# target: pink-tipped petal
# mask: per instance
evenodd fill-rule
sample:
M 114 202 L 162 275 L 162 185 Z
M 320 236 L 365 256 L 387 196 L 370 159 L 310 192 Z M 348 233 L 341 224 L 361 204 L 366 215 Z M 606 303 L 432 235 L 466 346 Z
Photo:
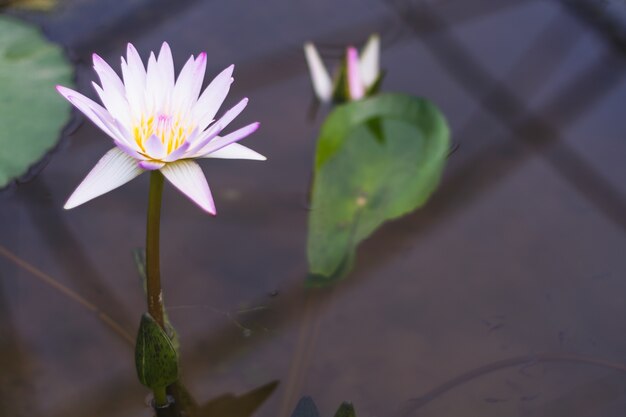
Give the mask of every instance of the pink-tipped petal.
M 135 160 L 117 148 L 113 148 L 104 155 L 80 184 L 67 201 L 64 207 L 66 209 L 71 209 L 105 193 L 117 188 L 133 179 L 142 173 L 142 169 L 138 166 Z
M 236 143 L 232 143 L 218 150 L 208 154 L 200 157 L 208 158 L 231 159 L 235 159 L 256 160 L 263 161 L 267 160 L 267 158 L 255 151 L 240 144 Z
M 194 142 L 190 150 L 192 152 L 196 152 L 204 147 L 224 129 L 244 110 L 248 103 L 248 99 L 244 98 L 237 104 L 227 111 L 219 120 L 200 135 Z
M 232 77 L 234 66 L 233 64 L 225 69 L 213 79 L 201 95 L 193 109 L 194 116 L 198 122 L 198 127 L 202 130 L 206 128 L 213 120 L 229 91 L 232 83 Z
M 201 169 L 197 163 L 189 160 L 180 160 L 175 162 L 169 163 L 160 169 L 163 174 L 168 180 L 173 185 L 196 204 L 203 210 L 213 215 L 217 214 L 216 213 L 215 205 L 212 197 L 211 192 L 205 177 Z
M 208 155 L 225 147 L 246 137 L 255 132 L 258 128 L 260 124 L 257 122 L 251 124 L 237 130 L 229 134 L 222 137 L 218 137 L 209 142 L 207 145 L 197 151 L 195 155 L 199 156 L 203 156 Z
M 317 50 L 312 43 L 308 42 L 304 46 L 305 57 L 308 65 L 312 84 L 314 91 L 319 100 L 323 102 L 327 102 L 331 100 L 332 96 L 333 84 L 330 75 L 325 67 Z
M 166 164 L 163 162 L 148 160 L 138 161 L 138 166 L 141 168 L 145 170 L 156 170 L 161 168 Z
M 245 109 L 248 103 L 248 98 L 244 98 L 230 109 L 219 119 L 217 123 L 221 126 L 221 130 L 225 128 Z
M 85 96 L 71 89 L 61 86 L 57 86 L 57 91 L 76 107 L 105 133 L 114 139 L 122 141 L 125 138 L 119 138 L 111 127 L 114 123 L 114 122 L 109 113 L 101 106 Z
M 138 52 L 132 43 L 127 43 L 127 62 L 130 68 L 137 71 L 138 73 L 142 73 L 145 77 L 145 68 Z
M 161 141 L 157 136 L 153 134 L 145 141 L 144 145 L 147 155 L 154 159 L 161 159 L 165 156 L 167 152 L 166 148 Z
M 348 86 L 351 99 L 356 100 L 361 99 L 365 93 L 363 83 L 361 79 L 360 71 L 359 66 L 359 59 L 357 50 L 353 47 L 348 47 L 347 52 L 347 70 Z

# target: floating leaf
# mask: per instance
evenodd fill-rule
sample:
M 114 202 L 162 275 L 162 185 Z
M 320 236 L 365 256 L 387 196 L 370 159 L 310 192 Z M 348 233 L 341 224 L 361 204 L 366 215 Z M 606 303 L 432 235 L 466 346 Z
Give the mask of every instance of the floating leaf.
M 56 84 L 71 85 L 72 70 L 60 47 L 45 40 L 37 28 L 6 16 L 0 16 L 0 188 L 6 186 L 9 182 L 26 174 L 29 168 L 42 158 L 57 142 L 61 128 L 67 123 L 70 113 L 70 105 L 59 96 L 55 89 Z
M 177 353 L 170 339 L 165 332 L 154 319 L 150 314 L 144 313 L 140 325 L 138 333 L 135 351 L 135 361 L 138 378 L 142 384 L 151 389 L 166 387 L 178 380 L 178 358 Z
M 320 417 L 319 412 L 316 405 L 311 397 L 306 396 L 301 398 L 297 405 L 295 410 L 291 416 L 292 417 Z
M 342 277 L 350 270 L 358 245 L 386 221 L 406 214 L 423 205 L 438 184 L 448 151 L 449 132 L 445 119 L 436 107 L 426 100 L 399 94 L 385 94 L 336 107 L 322 127 L 316 153 L 314 181 L 313 185 L 307 250 L 310 269 L 309 285 L 324 285 Z
M 355 409 L 351 403 L 344 402 L 339 408 L 334 417 L 356 417 Z

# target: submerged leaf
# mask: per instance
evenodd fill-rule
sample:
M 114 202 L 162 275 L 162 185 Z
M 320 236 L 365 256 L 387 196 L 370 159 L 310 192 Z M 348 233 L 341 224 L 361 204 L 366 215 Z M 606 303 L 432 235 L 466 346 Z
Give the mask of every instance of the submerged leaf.
M 71 84 L 72 70 L 60 47 L 45 40 L 36 27 L 6 16 L 0 16 L 0 188 L 6 186 L 9 182 L 26 174 L 29 168 L 42 158 L 58 141 L 61 128 L 68 122 L 71 107 L 59 96 L 55 89 L 56 84 Z
M 210 400 L 202 406 L 198 404 L 190 393 L 179 380 L 168 388 L 169 393 L 174 397 L 174 406 L 177 411 L 177 415 L 188 417 L 213 417 L 217 416 L 238 417 L 252 417 L 258 408 L 261 407 L 277 388 L 279 381 L 272 381 L 248 392 L 241 395 L 225 394 L 221 395 Z
M 135 351 L 135 361 L 138 378 L 143 385 L 152 389 L 165 387 L 177 381 L 178 379 L 178 355 L 170 339 L 165 332 L 148 312 L 143 314 L 138 333 Z
M 400 94 L 385 94 L 337 107 L 323 125 L 317 147 L 307 250 L 310 270 L 309 285 L 324 285 L 342 277 L 349 272 L 358 245 L 386 221 L 406 214 L 423 205 L 438 184 L 448 151 L 449 132 L 445 119 L 435 106 L 423 99 Z
M 312 398 L 307 396 L 301 398 L 296 407 L 296 408 L 290 417 L 320 417 L 319 412 Z
M 141 283 L 144 292 L 147 296 L 146 253 L 145 248 L 135 248 L 132 252 L 133 257 L 141 282 Z M 166 309 L 164 307 L 163 317 L 167 334 L 172 342 L 173 345 L 177 352 L 180 353 L 180 343 L 178 335 L 168 316 Z
M 0 0 L 0 8 L 4 7 L 8 7 L 18 9 L 28 10 L 43 11 L 49 11 L 53 9 L 57 4 L 57 0 Z
M 351 403 L 344 402 L 339 408 L 334 417 L 356 417 L 355 409 Z
M 242 395 L 238 396 L 230 394 L 223 395 L 214 399 L 198 409 L 197 417 L 227 416 L 230 417 L 251 417 L 262 404 L 268 399 L 278 386 L 278 381 L 273 381 Z

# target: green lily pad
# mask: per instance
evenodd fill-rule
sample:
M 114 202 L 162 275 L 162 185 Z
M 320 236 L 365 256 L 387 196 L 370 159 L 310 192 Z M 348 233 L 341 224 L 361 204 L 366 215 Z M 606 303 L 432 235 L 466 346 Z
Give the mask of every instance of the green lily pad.
M 45 39 L 36 27 L 6 16 L 0 16 L 0 188 L 27 173 L 28 169 L 42 158 L 57 143 L 61 129 L 68 121 L 70 114 L 70 105 L 55 91 L 55 85 L 60 84 L 67 86 L 72 84 L 72 69 L 61 48 Z
M 322 127 L 316 152 L 314 180 L 312 193 L 307 252 L 309 264 L 309 284 L 317 286 L 331 283 L 347 274 L 350 270 L 358 245 L 386 221 L 402 216 L 424 205 L 438 184 L 447 156 L 449 145 L 449 130 L 444 117 L 434 105 L 424 99 L 401 94 L 383 94 L 339 106 L 331 113 Z
M 144 313 L 142 317 L 137 337 L 135 352 L 135 361 L 137 374 L 140 382 L 145 386 L 152 389 L 162 388 L 174 383 L 178 380 L 178 356 L 176 350 L 168 336 L 150 314 Z

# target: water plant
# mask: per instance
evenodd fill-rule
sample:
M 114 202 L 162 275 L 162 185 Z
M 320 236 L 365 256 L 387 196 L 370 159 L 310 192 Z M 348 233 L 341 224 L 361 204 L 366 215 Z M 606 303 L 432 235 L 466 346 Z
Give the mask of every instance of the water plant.
M 308 285 L 319 286 L 331 284 L 344 277 L 351 270 L 359 244 L 386 222 L 407 214 L 424 205 L 438 185 L 448 154 L 450 133 L 444 116 L 435 105 L 426 99 L 401 93 L 378 93 L 383 73 L 379 67 L 380 41 L 378 35 L 371 35 L 360 55 L 354 47 L 348 46 L 332 81 L 316 48 L 309 42 L 304 47 L 314 92 L 320 101 L 335 105 L 320 129 L 313 166 L 314 174 L 311 192 L 307 252 L 309 264 Z
M 121 59 L 122 80 L 102 58 L 94 53 L 93 64 L 102 84 L 92 83 L 104 107 L 78 92 L 62 86 L 56 86 L 59 92 L 113 140 L 114 147 L 104 155 L 66 202 L 65 208 L 70 209 L 121 186 L 146 171 L 151 173 L 147 220 L 146 247 L 146 288 L 148 312 L 143 315 L 138 333 L 135 354 L 137 373 L 141 382 L 152 390 L 156 407 L 168 407 L 166 388 L 178 380 L 178 355 L 164 311 L 160 277 L 159 247 L 160 237 L 160 212 L 164 178 L 208 214 L 216 215 L 216 209 L 209 186 L 201 169 L 194 159 L 211 158 L 264 160 L 263 156 L 237 142 L 256 131 L 260 123 L 253 123 L 220 137 L 220 133 L 247 107 L 248 99 L 244 98 L 215 121 L 215 117 L 228 93 L 233 80 L 233 64 L 222 71 L 200 95 L 206 68 L 207 54 L 203 52 L 197 57 L 191 56 L 176 79 L 171 51 L 168 43 L 163 43 L 158 56 L 151 52 L 146 68 L 134 46 L 128 43 L 126 58 Z

